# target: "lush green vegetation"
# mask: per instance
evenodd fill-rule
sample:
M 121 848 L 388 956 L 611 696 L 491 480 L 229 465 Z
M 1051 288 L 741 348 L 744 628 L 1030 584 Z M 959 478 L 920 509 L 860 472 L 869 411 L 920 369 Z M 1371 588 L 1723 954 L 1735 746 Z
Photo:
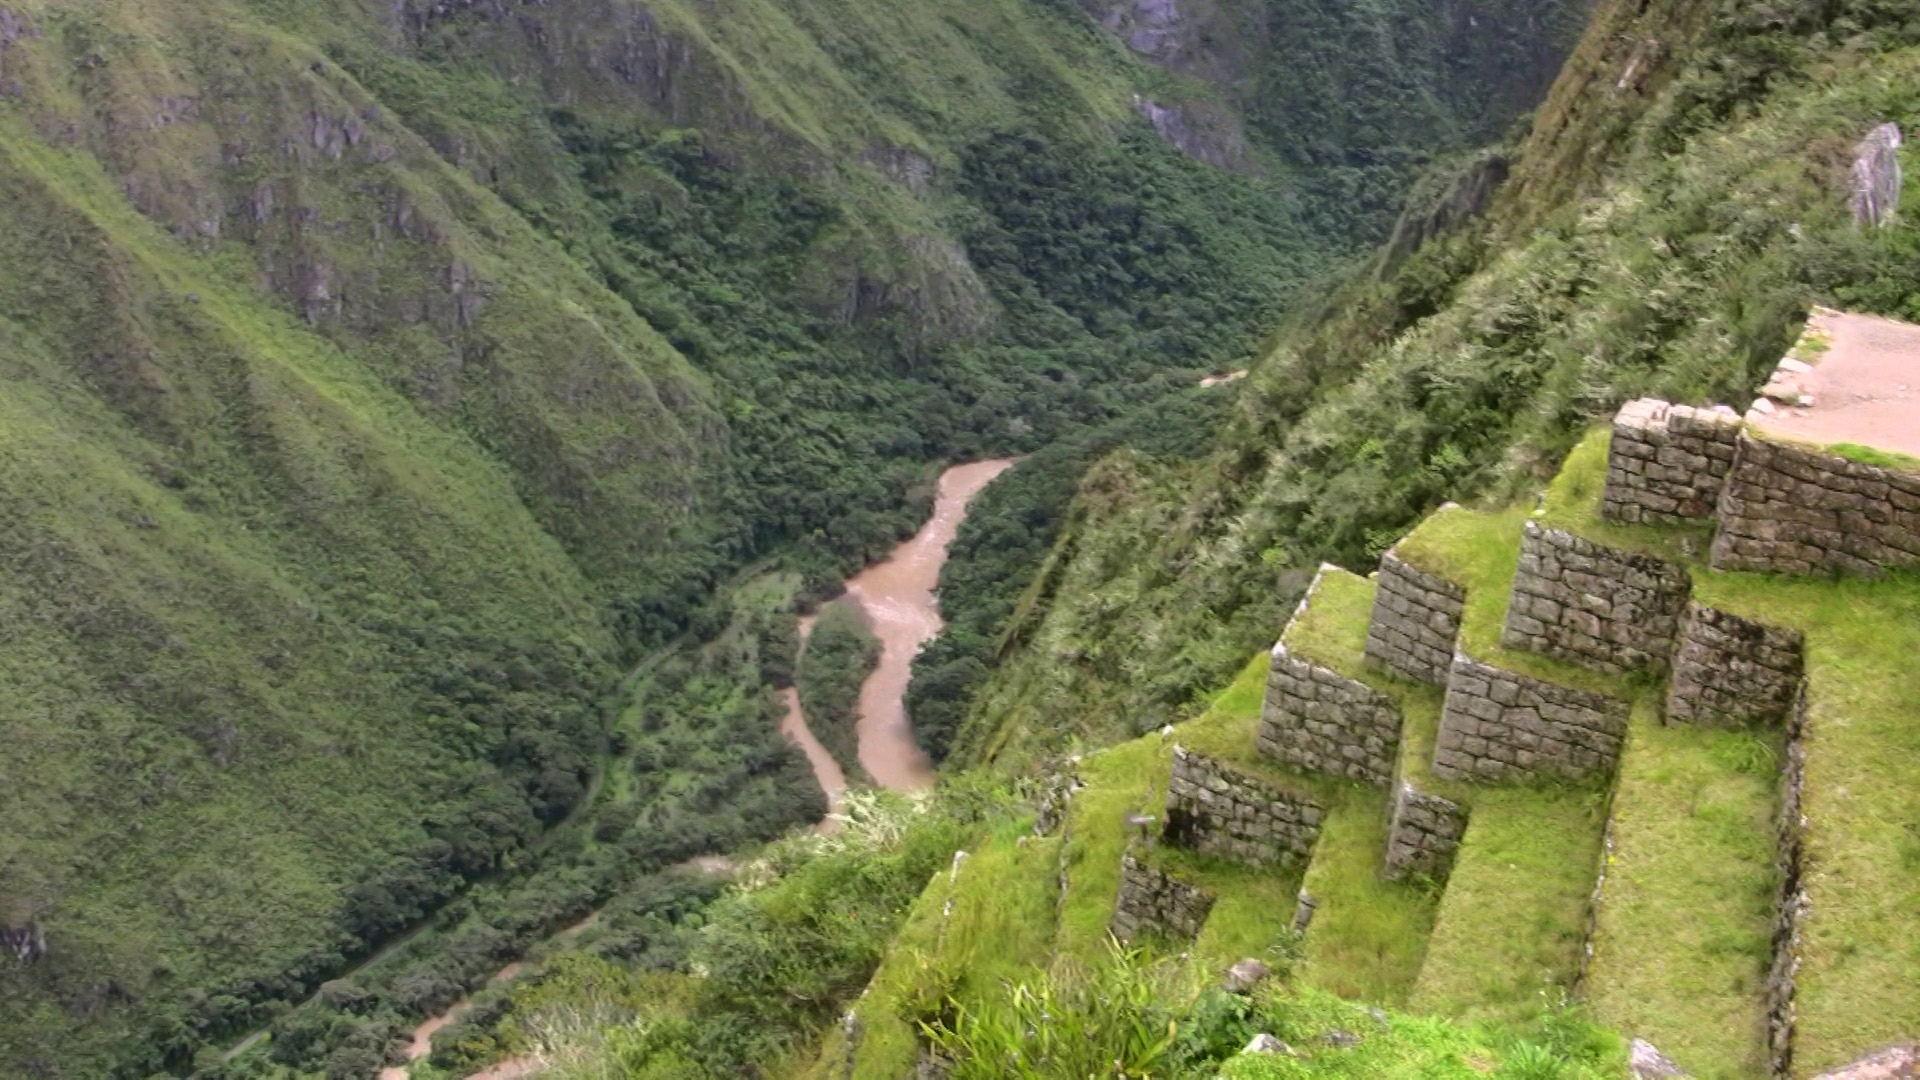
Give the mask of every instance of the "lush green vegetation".
M 1198 711 L 1205 694 L 1275 632 L 1311 566 L 1326 558 L 1360 569 L 1418 518 L 1445 500 L 1483 497 L 1502 504 L 1537 487 L 1592 421 L 1633 396 L 1743 403 L 1795 336 L 1812 301 L 1898 315 L 1920 311 L 1913 221 L 1862 231 L 1851 222 L 1844 179 L 1852 144 L 1874 124 L 1915 115 L 1908 73 L 1920 62 L 1911 22 L 1873 3 L 1802 4 L 1763 19 L 1735 4 L 1605 4 L 1527 139 L 1507 148 L 1513 175 L 1478 219 L 1463 222 L 1381 272 L 1331 291 L 1320 314 L 1287 331 L 1247 379 L 1236 416 L 1213 456 L 1185 466 L 1115 454 L 1088 474 L 1050 575 L 1047 609 L 976 693 L 955 742 L 964 758 L 1018 765 L 1078 741 L 1098 743 Z M 1631 65 L 1638 93 L 1608 91 Z M 1657 56 L 1631 43 L 1661 40 Z
M 824 607 L 805 644 L 798 666 L 797 686 L 809 728 L 852 778 L 863 777 L 858 751 L 858 706 L 862 684 L 878 662 L 881 644 L 867 624 L 864 613 L 855 603 L 837 602 Z

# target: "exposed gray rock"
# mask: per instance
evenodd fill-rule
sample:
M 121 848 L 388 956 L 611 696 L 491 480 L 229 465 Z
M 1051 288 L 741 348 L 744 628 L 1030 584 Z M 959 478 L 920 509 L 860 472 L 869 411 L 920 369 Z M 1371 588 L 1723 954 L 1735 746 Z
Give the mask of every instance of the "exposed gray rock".
M 1246 993 L 1270 975 L 1270 968 L 1263 962 L 1255 958 L 1243 958 L 1230 968 L 1225 978 L 1225 986 L 1228 991 L 1234 993 Z
M 1293 1048 L 1283 1041 L 1268 1033 L 1259 1033 L 1253 1037 L 1244 1049 L 1242 1053 L 1255 1054 L 1276 1054 L 1295 1055 Z
M 1850 175 L 1851 192 L 1850 204 L 1856 223 L 1863 226 L 1883 226 L 1891 220 L 1898 208 L 1902 182 L 1902 174 L 1898 152 L 1903 142 L 1899 125 L 1889 122 L 1875 126 L 1855 148 L 1855 158 Z
M 1906 1043 L 1878 1051 L 1841 1068 L 1819 1074 L 1813 1080 L 1920 1080 L 1920 1044 Z
M 1689 1075 L 1679 1066 L 1644 1039 L 1634 1038 L 1630 1048 L 1629 1069 L 1633 1080 L 1678 1080 Z

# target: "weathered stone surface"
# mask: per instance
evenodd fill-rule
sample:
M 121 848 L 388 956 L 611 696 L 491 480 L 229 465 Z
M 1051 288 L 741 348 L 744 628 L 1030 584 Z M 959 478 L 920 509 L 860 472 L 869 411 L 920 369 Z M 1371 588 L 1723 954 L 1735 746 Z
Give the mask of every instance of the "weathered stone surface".
M 1131 854 L 1123 855 L 1121 879 L 1117 903 L 1110 924 L 1110 931 L 1122 942 L 1129 942 L 1142 935 L 1151 933 L 1178 940 L 1192 940 L 1200 932 L 1215 900 L 1212 893 L 1200 887 L 1181 882 L 1162 872 L 1137 861 Z
M 1742 424 L 1737 414 L 1725 407 L 1696 408 L 1643 398 L 1621 408 L 1614 421 L 1602 511 L 1607 519 L 1630 523 L 1675 524 L 1712 517 L 1735 454 L 1735 443 Z
M 1447 876 L 1468 821 L 1467 809 L 1445 798 L 1420 792 L 1403 781 L 1396 795 L 1390 823 L 1384 875 L 1388 880 L 1401 880 L 1413 874 L 1425 874 L 1443 882 Z
M 1689 1075 L 1676 1063 L 1659 1052 L 1654 1045 L 1643 1039 L 1635 1038 L 1630 1045 L 1629 1069 L 1633 1080 L 1681 1080 Z
M 1275 644 L 1267 691 L 1257 738 L 1260 751 L 1292 767 L 1380 784 L 1391 784 L 1402 719 L 1392 699 L 1365 684 L 1290 656 L 1284 645 Z
M 1381 558 L 1365 649 L 1366 658 L 1397 674 L 1434 685 L 1445 685 L 1464 610 L 1465 588 L 1414 567 L 1389 549 Z
M 1801 737 L 1807 714 L 1807 693 L 1805 680 L 1800 683 L 1789 717 L 1786 763 L 1782 772 L 1780 805 L 1776 825 L 1776 878 L 1780 883 L 1775 905 L 1771 938 L 1771 964 L 1765 987 L 1768 1046 L 1773 1077 L 1791 1076 L 1795 1019 L 1796 983 L 1805 918 L 1808 912 L 1808 897 L 1801 880 L 1804 839 L 1802 803 L 1806 759 Z
M 1897 123 L 1889 122 L 1874 126 L 1855 148 L 1855 158 L 1850 173 L 1850 206 L 1857 224 L 1864 226 L 1881 226 L 1890 222 L 1898 208 L 1902 184 L 1902 174 L 1898 151 L 1902 144 L 1901 128 Z
M 1617 762 L 1628 722 L 1629 705 L 1625 701 L 1555 685 L 1487 665 L 1457 653 L 1451 670 L 1432 771 L 1443 779 L 1490 781 L 1536 775 L 1580 776 L 1610 770 Z
M 1325 810 L 1311 801 L 1291 794 L 1222 763 L 1176 746 L 1167 793 L 1164 835 L 1168 842 L 1244 864 L 1257 865 L 1307 861 L 1318 838 Z
M 1258 959 L 1248 957 L 1236 962 L 1228 971 L 1224 981 L 1225 988 L 1231 993 L 1247 993 L 1271 974 L 1269 966 Z
M 1880 1050 L 1840 1068 L 1819 1074 L 1813 1080 L 1920 1080 L 1920 1044 L 1908 1043 Z
M 1787 719 L 1803 670 L 1803 635 L 1796 631 L 1771 627 L 1691 602 L 1675 656 L 1665 711 L 1669 720 L 1728 726 L 1781 724 Z
M 1259 1033 L 1254 1036 L 1244 1049 L 1242 1053 L 1255 1054 L 1275 1054 L 1294 1055 L 1295 1051 L 1285 1042 L 1268 1033 Z
M 1867 465 L 1807 449 L 1741 436 L 1738 454 L 1719 501 L 1720 528 L 1712 548 L 1711 564 L 1717 569 L 1803 574 L 1843 572 L 1874 576 L 1883 570 L 1920 564 L 1920 474 Z
M 1656 557 L 1609 548 L 1560 529 L 1544 529 L 1528 521 L 1502 639 L 1506 646 L 1558 657 L 1609 675 L 1641 670 L 1658 675 L 1666 671 L 1691 590 L 1691 579 L 1683 567 Z

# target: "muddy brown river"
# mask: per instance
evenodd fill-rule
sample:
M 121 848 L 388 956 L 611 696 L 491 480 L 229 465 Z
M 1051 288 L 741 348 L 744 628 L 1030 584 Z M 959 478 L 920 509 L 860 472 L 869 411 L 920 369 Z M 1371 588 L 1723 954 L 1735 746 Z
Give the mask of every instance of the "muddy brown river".
M 857 710 L 858 749 L 861 765 L 877 784 L 893 790 L 921 790 L 936 780 L 930 760 L 915 740 L 903 703 L 914 656 L 943 626 L 934 592 L 951 543 L 971 501 L 986 485 L 1015 462 L 1009 458 L 954 466 L 940 476 L 933 515 L 915 536 L 899 545 L 886 560 L 869 567 L 847 582 L 847 595 L 862 607 L 883 648 L 875 669 L 863 684 Z M 835 830 L 847 785 L 844 772 L 807 726 L 796 688 L 783 691 L 787 710 L 781 729 L 803 749 L 829 801 L 829 815 L 819 826 L 822 832 Z M 463 1013 L 469 1004 L 464 1000 L 416 1028 L 405 1055 L 409 1064 L 429 1054 L 432 1036 Z M 513 1080 L 538 1074 L 544 1064 L 530 1057 L 501 1061 L 466 1080 Z M 706 856 L 689 862 L 707 873 L 731 873 L 733 865 L 723 856 Z M 383 1069 L 380 1080 L 407 1080 L 407 1065 Z M 493 983 L 509 981 L 523 968 L 516 962 L 495 975 Z M 800 638 L 804 644 L 816 618 L 810 615 L 800 618 Z M 561 933 L 575 932 L 591 921 L 592 916 Z

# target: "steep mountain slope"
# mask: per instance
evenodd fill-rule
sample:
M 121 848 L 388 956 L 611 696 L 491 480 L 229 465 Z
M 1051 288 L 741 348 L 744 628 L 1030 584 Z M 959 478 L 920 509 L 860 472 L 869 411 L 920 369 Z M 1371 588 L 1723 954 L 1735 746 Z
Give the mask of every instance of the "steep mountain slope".
M 6 367 L 0 721 L 9 745 L 0 772 L 0 929 L 30 945 L 0 967 L 0 1071 L 35 1077 L 181 1072 L 480 882 L 519 880 L 550 828 L 608 789 L 587 817 L 597 860 L 568 895 L 605 894 L 620 873 L 777 830 L 818 810 L 803 769 L 770 722 L 784 628 L 715 591 L 750 560 L 776 557 L 818 585 L 890 543 L 924 508 L 929 463 L 981 452 L 1022 452 L 1145 403 L 1250 353 L 1297 285 L 1335 265 L 1382 226 L 1349 213 L 1342 161 L 1296 160 L 1257 125 L 1230 171 L 1179 152 L 1166 116 L 1233 116 L 1233 99 L 1202 80 L 1150 67 L 1072 6 L 1021 2 L 915 4 L 557 0 L 546 4 L 259 0 L 9 0 L 0 13 L 0 364 Z M 1493 108 L 1433 89 L 1459 122 L 1392 133 L 1396 176 L 1510 114 L 1538 73 L 1487 62 L 1473 76 L 1502 85 Z M 619 668 L 684 639 L 726 646 L 658 669 L 661 691 L 613 725 Z M 1567 6 L 1511 4 L 1481 14 L 1545 55 L 1565 45 L 1534 17 Z M 339 1034 L 283 1044 L 313 1068 Z M 461 988 L 437 983 L 404 998 L 417 1012 Z M 382 1045 L 331 1065 L 348 1076 Z
M 1050 577 L 1003 634 L 1014 649 L 975 701 L 957 752 L 964 760 L 1020 763 L 1080 739 L 1100 742 L 1180 716 L 1274 632 L 1310 566 L 1327 557 L 1360 567 L 1420 512 L 1446 499 L 1526 492 L 1590 419 L 1643 392 L 1684 400 L 1746 400 L 1787 345 L 1811 301 L 1912 315 L 1920 287 L 1908 257 L 1917 237 L 1909 217 L 1861 229 L 1848 209 L 1854 144 L 1875 124 L 1912 119 L 1916 28 L 1903 11 L 1869 4 L 1683 4 L 1602 4 L 1481 218 L 1446 229 L 1488 184 L 1475 168 L 1436 190 L 1434 211 L 1411 207 L 1406 232 L 1444 235 L 1328 299 L 1322 316 L 1289 333 L 1251 375 L 1219 454 L 1189 467 L 1115 456 L 1091 473 L 1050 557 Z

